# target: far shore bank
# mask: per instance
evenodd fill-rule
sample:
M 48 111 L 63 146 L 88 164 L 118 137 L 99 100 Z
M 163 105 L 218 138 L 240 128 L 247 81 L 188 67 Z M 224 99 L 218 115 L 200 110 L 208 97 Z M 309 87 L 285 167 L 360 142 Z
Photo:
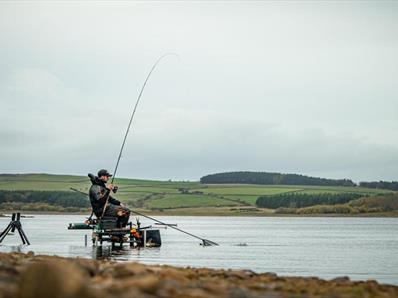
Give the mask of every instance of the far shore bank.
M 291 214 L 275 213 L 267 209 L 261 209 L 255 210 L 247 209 L 215 208 L 187 208 L 169 209 L 161 211 L 141 209 L 131 208 L 133 211 L 135 210 L 146 215 L 153 216 L 222 216 L 245 217 L 367 217 L 365 218 L 374 217 L 379 217 L 386 218 L 390 217 L 394 218 L 398 217 L 398 211 L 384 212 L 374 212 L 350 214 L 335 213 L 311 214 Z M 91 213 L 90 211 L 84 212 L 71 212 L 49 211 L 12 210 L 0 210 L 0 216 L 9 215 L 15 212 L 19 212 L 23 215 L 81 215 L 84 217 L 88 217 Z M 133 212 L 131 216 L 135 216 Z
M 40 297 L 69 298 L 76 297 L 87 298 L 140 297 L 147 298 L 160 297 L 167 298 L 172 297 L 180 298 L 184 297 L 198 298 L 229 297 L 233 298 L 288 297 L 333 297 L 337 298 L 356 297 L 380 297 L 389 298 L 398 297 L 398 286 L 380 284 L 375 280 L 361 281 L 352 281 L 347 277 L 337 277 L 331 280 L 325 280 L 315 277 L 287 277 L 279 276 L 273 273 L 258 273 L 248 270 L 230 270 L 199 268 L 180 268 L 171 266 L 149 265 L 133 262 L 117 262 L 106 260 L 94 260 L 78 258 L 65 258 L 53 256 L 35 255 L 30 252 L 26 254 L 18 253 L 0 253 L 0 291 L 1 297 L 8 298 L 17 297 L 21 298 Z

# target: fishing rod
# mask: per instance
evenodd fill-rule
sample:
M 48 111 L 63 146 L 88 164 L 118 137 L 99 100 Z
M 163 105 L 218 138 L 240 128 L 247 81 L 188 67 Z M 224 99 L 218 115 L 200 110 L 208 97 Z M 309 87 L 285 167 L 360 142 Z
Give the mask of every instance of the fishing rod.
M 186 234 L 197 239 L 201 240 L 203 244 L 203 246 L 210 246 L 215 245 L 213 246 L 218 246 L 219 244 L 210 240 L 202 238 L 198 236 L 188 232 L 176 227 L 165 223 L 152 217 L 146 215 L 137 211 L 130 210 L 130 212 L 131 212 L 149 219 L 161 224 L 165 226 L 167 226 L 181 232 Z M 81 191 L 74 188 L 69 188 L 72 190 L 79 193 L 83 194 L 87 196 L 87 193 Z
M 174 53 L 167 53 L 158 58 L 158 59 L 153 65 L 146 78 L 141 89 L 136 102 L 133 109 L 124 137 L 120 150 L 116 164 L 111 182 L 111 184 L 113 184 L 118 168 L 119 164 L 122 154 L 126 141 L 128 135 L 131 127 L 132 122 L 142 95 L 148 81 L 152 73 L 161 60 L 167 56 L 172 55 L 179 57 L 178 56 L 178 55 Z M 101 219 L 104 215 L 108 204 L 110 194 L 110 190 L 107 195 L 106 200 L 102 214 Z
M 118 168 L 126 141 L 139 103 L 144 90 L 151 75 L 156 68 L 160 61 L 167 56 L 172 55 L 179 57 L 174 53 L 167 53 L 158 58 L 158 59 L 153 65 L 148 74 L 143 84 L 132 112 L 123 140 L 122 145 L 120 149 L 112 179 L 110 184 L 113 184 L 115 178 L 117 173 Z M 172 226 L 170 227 L 175 229 L 186 234 L 201 240 L 204 246 L 219 245 L 214 242 L 197 236 Z M 102 214 L 100 220 L 103 218 L 107 207 L 110 195 L 110 191 L 106 195 L 106 200 Z M 132 212 L 152 220 L 161 224 L 167 225 L 162 222 L 150 217 L 143 214 L 135 211 L 130 211 Z M 71 188 L 73 190 L 79 192 L 78 190 Z

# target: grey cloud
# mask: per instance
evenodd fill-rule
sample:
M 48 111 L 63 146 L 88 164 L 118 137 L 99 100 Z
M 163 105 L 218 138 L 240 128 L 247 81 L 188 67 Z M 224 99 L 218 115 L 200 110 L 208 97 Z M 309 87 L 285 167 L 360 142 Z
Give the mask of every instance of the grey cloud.
M 120 174 L 128 177 L 196 179 L 207 173 L 228 170 L 255 170 L 293 172 L 337 178 L 347 177 L 357 180 L 380 179 L 397 180 L 398 150 L 397 128 L 398 3 L 321 3 L 231 2 L 203 3 L 144 2 L 92 3 L 0 3 L 0 63 L 0 136 L 1 140 L 0 171 L 17 172 L 21 171 L 83 174 L 101 167 L 112 168 L 135 100 L 144 78 L 154 60 L 165 51 L 177 51 L 182 60 L 168 59 L 163 61 L 150 80 L 139 108 L 120 168 Z M 15 24 L 15 15 L 21 21 Z

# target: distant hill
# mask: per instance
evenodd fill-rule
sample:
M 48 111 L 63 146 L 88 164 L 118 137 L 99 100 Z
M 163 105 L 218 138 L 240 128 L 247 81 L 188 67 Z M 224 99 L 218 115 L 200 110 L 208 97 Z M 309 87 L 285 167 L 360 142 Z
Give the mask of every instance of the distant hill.
M 119 186 L 119 191 L 114 196 L 125 204 L 130 207 L 150 210 L 172 212 L 182 208 L 189 208 L 191 214 L 208 214 L 209 208 L 214 208 L 215 214 L 219 214 L 248 212 L 246 207 L 256 207 L 256 203 L 259 197 L 280 195 L 284 195 L 290 202 L 277 209 L 268 209 L 264 212 L 276 212 L 280 213 L 293 212 L 310 212 L 324 213 L 322 209 L 305 209 L 312 204 L 328 204 L 322 206 L 327 212 L 338 213 L 339 206 L 349 204 L 353 199 L 366 197 L 369 207 L 358 207 L 345 206 L 342 210 L 351 212 L 353 208 L 359 212 L 370 210 L 385 210 L 373 206 L 374 202 L 368 198 L 373 195 L 390 194 L 389 190 L 366 188 L 358 186 L 331 186 L 323 184 L 311 185 L 297 184 L 303 181 L 293 180 L 296 185 L 254 185 L 252 181 L 244 182 L 249 184 L 243 184 L 241 180 L 234 184 L 206 184 L 197 182 L 165 181 L 159 181 L 117 178 L 114 183 Z M 87 196 L 71 191 L 71 187 L 87 193 L 91 183 L 87 176 L 36 174 L 0 174 L 0 212 L 21 211 L 69 211 L 73 212 L 80 211 L 89 212 L 90 204 Z M 278 183 L 288 183 L 284 176 Z M 263 212 L 254 208 L 254 215 Z M 320 181 L 310 181 L 315 184 Z M 186 214 L 184 210 L 180 214 Z
M 352 180 L 346 179 L 330 179 L 313 177 L 296 174 L 288 174 L 265 172 L 259 172 L 241 171 L 239 172 L 227 172 L 207 175 L 200 179 L 200 183 L 213 184 L 248 184 L 271 185 L 301 185 L 324 186 L 357 186 Z

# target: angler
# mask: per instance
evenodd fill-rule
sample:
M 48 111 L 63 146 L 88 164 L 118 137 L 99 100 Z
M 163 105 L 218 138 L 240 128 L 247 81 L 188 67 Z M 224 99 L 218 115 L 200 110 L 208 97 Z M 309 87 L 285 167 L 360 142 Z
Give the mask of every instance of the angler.
M 112 175 L 105 169 L 98 170 L 98 178 L 91 174 L 89 175 L 92 185 L 89 191 L 89 196 L 93 211 L 97 218 L 102 218 L 103 216 L 116 217 L 118 218 L 117 225 L 119 228 L 126 227 L 127 223 L 129 222 L 130 210 L 126 207 L 118 200 L 110 196 L 110 192 L 116 193 L 118 187 L 107 183 L 109 179 Z

